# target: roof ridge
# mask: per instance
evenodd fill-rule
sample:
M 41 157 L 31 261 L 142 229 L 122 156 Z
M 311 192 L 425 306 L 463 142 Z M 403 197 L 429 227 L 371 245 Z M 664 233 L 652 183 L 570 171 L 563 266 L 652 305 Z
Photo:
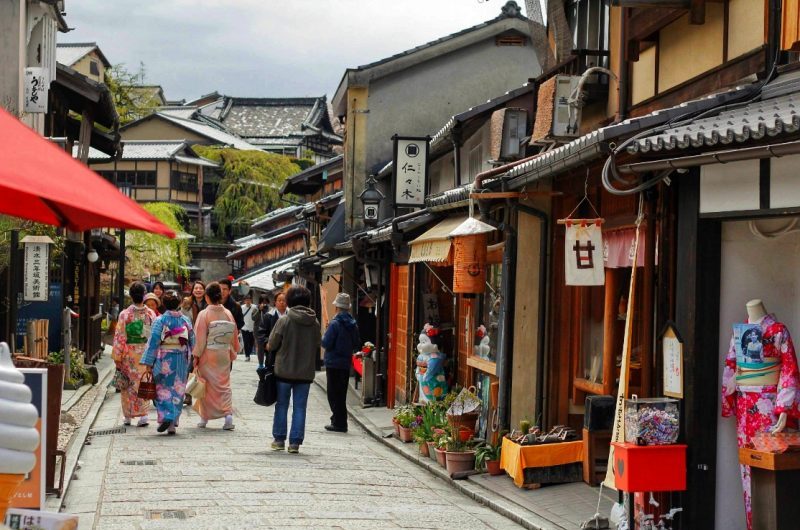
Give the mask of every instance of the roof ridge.
M 57 42 L 57 47 L 85 47 L 98 46 L 96 42 Z

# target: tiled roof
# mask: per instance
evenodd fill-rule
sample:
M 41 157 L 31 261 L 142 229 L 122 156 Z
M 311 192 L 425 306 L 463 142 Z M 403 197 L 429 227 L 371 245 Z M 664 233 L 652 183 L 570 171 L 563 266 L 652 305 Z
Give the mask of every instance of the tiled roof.
M 159 112 L 154 114 L 178 126 L 194 132 L 209 139 L 210 140 L 217 143 L 231 146 L 237 149 L 246 150 L 258 150 L 257 147 L 245 141 L 238 137 L 220 130 L 209 125 L 193 120 L 179 118 L 168 114 L 163 114 Z
M 295 263 L 299 261 L 305 254 L 299 253 L 278 260 L 273 262 L 254 271 L 249 272 L 236 280 L 236 284 L 243 280 L 247 282 L 250 287 L 267 291 L 272 290 L 275 286 L 273 279 L 273 273 L 283 271 L 294 267 Z
M 327 102 L 325 96 L 317 98 L 249 98 L 227 97 L 224 109 L 219 116 L 220 121 L 231 131 L 245 138 L 283 138 L 292 136 L 299 137 L 323 132 L 332 133 L 333 131 L 328 115 Z
M 181 140 L 155 141 L 126 141 L 122 140 L 123 151 L 121 160 L 158 160 L 162 159 L 166 160 L 170 159 L 177 153 L 183 150 L 186 146 L 186 142 Z M 94 148 L 90 148 L 89 155 L 89 160 L 107 160 L 112 157 Z M 73 148 L 74 153 L 77 153 L 78 145 Z
M 669 129 L 660 134 L 643 138 L 628 146 L 628 151 L 633 154 L 640 153 L 650 153 L 695 148 L 721 146 L 760 140 L 767 136 L 776 136 L 783 133 L 787 134 L 797 132 L 800 128 L 800 93 L 794 93 L 771 99 L 755 102 L 746 106 L 722 112 L 715 116 L 697 120 L 683 126 Z
M 64 43 L 58 42 L 56 50 L 56 61 L 67 66 L 72 66 L 85 56 L 95 50 L 106 67 L 110 67 L 111 65 L 95 42 L 75 43 Z
M 168 115 L 173 116 L 184 119 L 192 119 L 197 112 L 199 108 L 192 106 L 169 105 L 171 106 L 167 106 L 159 107 L 157 110 L 159 113 Z
M 286 207 L 274 210 L 254 220 L 251 226 L 253 228 L 257 228 L 257 226 L 262 225 L 267 222 L 281 217 L 299 213 L 303 206 L 297 205 L 291 205 Z
M 257 247 L 263 247 L 268 245 L 273 242 L 282 240 L 290 236 L 303 232 L 306 225 L 302 222 L 298 222 L 289 226 L 280 228 L 272 231 L 256 235 L 251 238 L 250 236 L 234 241 L 237 248 L 228 254 L 226 258 L 231 259 L 243 254 L 246 250 Z

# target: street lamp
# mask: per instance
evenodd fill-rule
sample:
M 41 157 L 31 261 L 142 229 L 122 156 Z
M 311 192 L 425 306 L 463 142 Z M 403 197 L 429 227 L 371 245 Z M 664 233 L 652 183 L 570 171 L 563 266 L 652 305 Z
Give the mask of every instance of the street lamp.
M 88 262 L 93 263 L 97 262 L 99 258 L 99 255 L 96 250 L 92 247 L 87 254 L 86 258 Z
M 379 218 L 379 205 L 384 198 L 384 194 L 376 188 L 376 179 L 371 175 L 366 182 L 366 186 L 359 196 L 363 206 L 364 218 L 364 223 L 369 226 L 376 226 Z

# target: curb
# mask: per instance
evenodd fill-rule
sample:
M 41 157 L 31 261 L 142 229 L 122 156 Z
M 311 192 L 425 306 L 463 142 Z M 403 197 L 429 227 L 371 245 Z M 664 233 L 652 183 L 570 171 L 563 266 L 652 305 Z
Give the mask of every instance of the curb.
M 562 526 L 557 526 L 514 502 L 495 495 L 489 496 L 490 492 L 480 485 L 466 481 L 457 481 L 451 478 L 438 464 L 434 464 L 430 458 L 413 455 L 401 449 L 390 440 L 394 438 L 385 438 L 368 426 L 366 421 L 348 404 L 347 408 L 349 417 L 372 437 L 402 456 L 426 470 L 434 476 L 447 482 L 462 494 L 487 507 L 529 530 L 565 530 Z M 326 386 L 315 377 L 314 383 L 323 390 L 327 390 Z M 348 384 L 348 394 L 353 390 Z M 503 506 L 506 502 L 510 506 Z M 519 512 L 524 509 L 524 513 Z
M 64 482 L 61 496 L 51 496 L 46 498 L 45 505 L 48 510 L 59 512 L 64 499 L 65 499 L 75 471 L 81 451 L 90 431 L 96 420 L 100 409 L 105 401 L 108 394 L 107 388 L 114 374 L 114 370 L 107 370 L 95 386 L 100 389 L 91 406 L 81 426 L 73 435 L 68 445 L 65 449 L 66 456 L 64 464 L 65 465 Z

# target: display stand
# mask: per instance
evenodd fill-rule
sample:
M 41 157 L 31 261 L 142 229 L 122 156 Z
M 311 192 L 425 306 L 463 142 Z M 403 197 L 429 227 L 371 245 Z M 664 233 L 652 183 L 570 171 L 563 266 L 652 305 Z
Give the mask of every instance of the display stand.
M 530 488 L 545 484 L 571 482 L 580 482 L 582 475 L 584 445 L 582 441 L 565 442 L 522 446 L 504 436 L 502 443 L 500 467 L 513 478 L 516 486 L 521 488 L 525 487 Z
M 754 449 L 740 448 L 739 453 L 739 462 L 751 467 L 751 499 L 753 528 L 761 530 L 783 530 L 796 529 L 800 520 L 800 504 L 797 500 L 797 493 L 800 489 L 800 452 L 773 453 L 760 451 Z

